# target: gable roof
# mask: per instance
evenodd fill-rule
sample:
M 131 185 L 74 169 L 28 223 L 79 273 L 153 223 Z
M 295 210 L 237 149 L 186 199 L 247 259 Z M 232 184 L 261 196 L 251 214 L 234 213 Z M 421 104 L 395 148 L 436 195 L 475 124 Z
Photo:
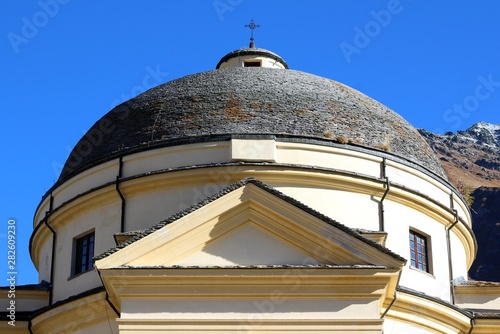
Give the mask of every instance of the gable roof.
M 309 207 L 301 202 L 291 197 L 286 195 L 266 184 L 253 178 L 247 178 L 231 185 L 221 191 L 190 207 L 158 223 L 150 228 L 146 229 L 115 247 L 95 257 L 94 261 L 101 260 L 138 241 L 158 230 L 201 208 L 230 193 L 235 190 L 250 184 L 254 185 L 272 195 L 296 207 L 353 237 L 401 262 L 406 263 L 406 259 L 377 243 L 362 236 L 354 230 Z

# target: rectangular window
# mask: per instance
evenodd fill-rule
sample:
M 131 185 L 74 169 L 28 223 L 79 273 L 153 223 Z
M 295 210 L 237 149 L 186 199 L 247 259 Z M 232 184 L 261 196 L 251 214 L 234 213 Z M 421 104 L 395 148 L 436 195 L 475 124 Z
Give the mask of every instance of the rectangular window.
M 261 62 L 259 61 L 244 61 L 244 67 L 261 67 Z
M 411 230 L 410 231 L 409 236 L 411 259 L 411 266 L 426 272 L 429 272 L 428 257 L 427 238 L 424 236 Z
M 93 268 L 93 261 L 92 261 L 94 254 L 94 238 L 95 240 L 94 232 L 83 236 L 75 240 L 75 248 L 74 275 L 76 275 L 87 271 Z

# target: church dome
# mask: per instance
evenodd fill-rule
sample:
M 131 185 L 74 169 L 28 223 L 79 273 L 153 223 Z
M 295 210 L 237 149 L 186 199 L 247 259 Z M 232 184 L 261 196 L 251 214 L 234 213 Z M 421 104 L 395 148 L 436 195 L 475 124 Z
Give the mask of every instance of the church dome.
M 268 135 L 295 140 L 312 140 L 326 144 L 338 142 L 351 149 L 368 148 L 374 152 L 380 152 L 398 159 L 416 163 L 444 178 L 442 167 L 429 146 L 413 126 L 396 113 L 378 102 L 355 90 L 333 80 L 295 70 L 258 67 L 229 67 L 186 76 L 158 86 L 114 108 L 92 127 L 71 152 L 58 181 L 63 182 L 78 173 L 91 167 L 114 158 L 143 150 L 192 142 L 224 139 L 236 135 Z M 221 59 L 221 63 L 235 55 L 234 51 Z
M 236 331 L 255 307 L 251 304 L 272 290 L 286 291 L 287 301 L 274 315 L 263 311 L 264 318 L 245 325 L 282 332 L 286 330 L 302 331 L 310 326 L 332 332 L 347 328 L 353 332 L 380 332 L 385 328 L 395 328 L 394 332 L 414 332 L 423 326 L 430 332 L 441 332 L 444 327 L 457 334 L 473 321 L 455 301 L 468 305 L 463 296 L 477 291 L 460 291 L 454 284 L 466 276 L 477 250 L 467 203 L 446 179 L 439 160 L 418 131 L 394 111 L 359 92 L 333 80 L 287 68 L 282 58 L 266 50 L 255 48 L 253 40 L 249 48 L 237 50 L 223 57 L 215 70 L 185 76 L 153 88 L 113 108 L 91 127 L 71 152 L 57 183 L 43 197 L 34 215 L 34 229 L 30 241 L 30 255 L 39 273 L 39 281 L 50 282 L 44 304 L 37 301 L 28 314 L 36 333 L 60 332 L 75 326 L 82 334 L 113 326 L 118 333 L 125 325 L 141 331 L 145 324 L 157 332 L 192 329 L 191 323 L 208 324 L 199 331 L 212 331 L 221 320 L 229 331 Z M 290 274 L 304 282 L 304 289 L 294 291 L 281 277 Z M 101 304 L 103 317 L 76 317 L 95 313 L 96 304 Z M 247 289 L 249 279 L 262 289 Z M 174 287 L 188 280 L 189 284 L 181 291 Z M 402 312 L 416 321 L 400 321 Z M 331 285 L 317 284 L 327 276 Z M 422 312 L 417 312 L 407 305 L 417 305 Z M 318 304 L 327 311 L 318 314 Z M 440 315 L 429 320 L 429 312 Z M 342 298 L 341 312 L 338 307 L 338 298 Z M 290 314 L 297 320 L 290 325 Z M 360 284 L 347 284 L 352 279 Z

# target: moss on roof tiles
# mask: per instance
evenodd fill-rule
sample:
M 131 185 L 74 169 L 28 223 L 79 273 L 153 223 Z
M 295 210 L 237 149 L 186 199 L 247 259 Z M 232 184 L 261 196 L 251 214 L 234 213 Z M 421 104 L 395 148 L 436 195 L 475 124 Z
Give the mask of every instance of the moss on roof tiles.
M 326 141 L 336 141 L 340 136 L 359 145 L 386 150 L 424 166 L 441 177 L 445 177 L 444 171 L 432 150 L 415 128 L 396 113 L 378 102 L 355 90 L 332 80 L 299 71 L 264 68 L 227 68 L 190 75 L 158 86 L 114 108 L 92 126 L 71 152 L 58 181 L 63 182 L 72 176 L 98 163 L 104 162 L 118 155 L 125 155 L 134 150 L 170 145 L 179 139 L 194 138 L 208 138 L 215 135 L 236 134 L 282 135 L 303 138 L 315 138 Z

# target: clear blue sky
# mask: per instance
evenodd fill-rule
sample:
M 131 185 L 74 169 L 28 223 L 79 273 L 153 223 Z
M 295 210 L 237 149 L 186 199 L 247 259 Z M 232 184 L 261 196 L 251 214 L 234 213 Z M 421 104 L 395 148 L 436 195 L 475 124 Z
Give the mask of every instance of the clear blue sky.
M 243 27 L 252 18 L 262 26 L 255 31 L 256 45 L 275 52 L 284 58 L 292 69 L 313 73 L 345 83 L 392 108 L 416 127 L 439 133 L 464 129 L 480 120 L 500 124 L 500 2 L 493 0 L 432 2 L 419 0 L 327 1 L 193 0 L 171 1 L 116 1 L 41 0 L 37 1 L 9 1 L 0 13 L 1 133 L 0 252 L 0 271 L 7 273 L 7 221 L 15 218 L 17 229 L 18 284 L 38 282 L 27 250 L 34 212 L 43 194 L 53 185 L 70 150 L 88 128 L 115 105 L 153 86 L 190 74 L 213 69 L 221 57 L 232 50 L 248 45 L 250 31 Z

